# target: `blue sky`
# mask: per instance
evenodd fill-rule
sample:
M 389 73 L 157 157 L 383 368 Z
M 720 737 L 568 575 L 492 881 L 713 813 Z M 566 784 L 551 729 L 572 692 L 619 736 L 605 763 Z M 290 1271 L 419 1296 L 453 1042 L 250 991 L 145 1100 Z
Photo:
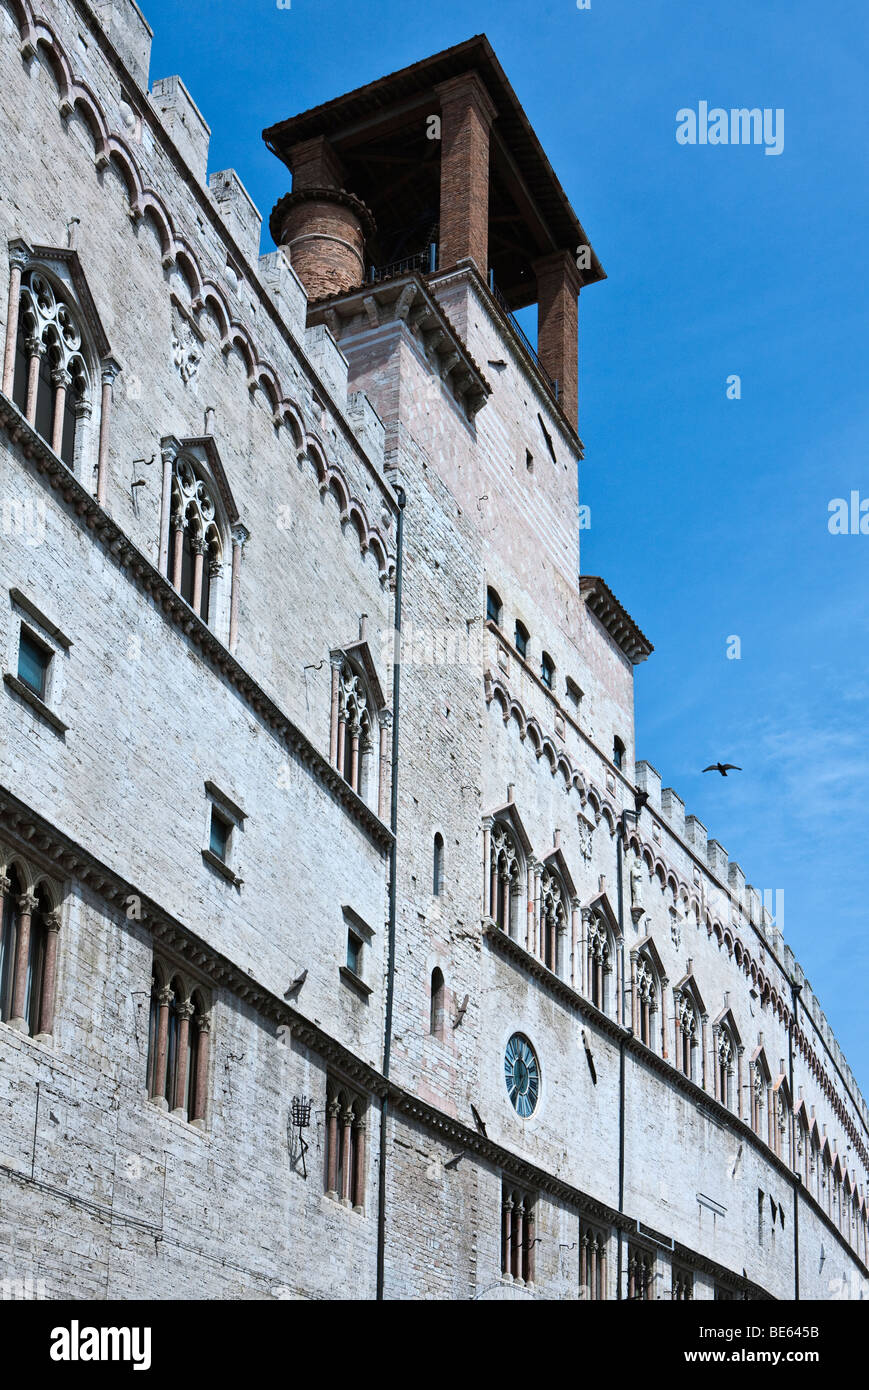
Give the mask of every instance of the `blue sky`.
M 741 0 L 703 8 L 666 0 L 595 0 L 582 12 L 572 0 L 351 4 L 349 0 L 213 1 L 143 0 L 154 34 L 151 79 L 180 72 L 212 128 L 210 169 L 235 167 L 265 217 L 290 176 L 261 143 L 261 128 L 479 32 L 486 32 L 610 277 L 580 296 L 582 491 L 593 525 L 583 536 L 582 571 L 602 574 L 657 648 L 637 673 L 637 746 L 761 890 L 784 890 L 784 929 L 865 1091 L 869 1091 L 869 1050 L 865 1027 L 869 812 L 869 536 L 830 535 L 827 503 L 856 489 L 869 499 L 866 331 L 869 315 L 867 20 L 865 1 Z M 711 106 L 784 109 L 784 151 L 776 158 L 757 146 L 679 146 L 675 112 L 703 100 Z M 745 768 L 725 780 L 699 769 L 720 757 Z M 742 399 L 727 401 L 724 382 L 731 372 L 741 375 Z M 725 658 L 730 635 L 741 638 L 741 660 Z

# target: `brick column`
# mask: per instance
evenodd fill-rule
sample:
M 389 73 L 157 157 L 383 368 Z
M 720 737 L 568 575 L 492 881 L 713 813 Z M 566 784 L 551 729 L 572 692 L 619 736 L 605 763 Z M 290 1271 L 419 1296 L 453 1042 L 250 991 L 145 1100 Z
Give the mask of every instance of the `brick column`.
M 244 526 L 237 524 L 232 531 L 232 555 L 230 609 L 229 642 L 229 650 L 234 653 L 237 643 L 240 601 L 240 570 L 243 548 L 249 537 L 249 533 Z
M 542 367 L 558 384 L 559 404 L 571 422 L 576 424 L 578 413 L 578 295 L 582 280 L 572 256 L 568 251 L 558 251 L 535 262 L 533 267 L 537 278 L 538 308 L 538 331 L 537 352 Z
M 110 357 L 101 364 L 101 407 L 98 452 L 98 464 L 96 500 L 100 506 L 105 506 L 108 478 L 108 453 L 112 404 L 113 400 L 113 383 L 121 369 L 119 363 Z
M 439 265 L 443 270 L 466 258 L 471 258 L 484 278 L 488 272 L 489 149 L 491 124 L 497 110 L 477 73 L 469 72 L 436 86 L 441 106 L 440 238 Z
M 60 928 L 60 913 L 55 910 L 46 915 L 44 922 L 46 933 L 41 1006 L 38 1024 L 39 1037 L 46 1038 L 53 1033 L 55 1003 L 58 936 Z
M 25 893 L 18 900 L 18 917 L 12 1005 L 10 1022 L 13 1027 L 24 1032 L 28 1032 L 28 1024 L 25 1016 L 27 973 L 29 954 L 32 914 L 37 908 L 37 900 L 33 894 Z
M 14 380 L 15 356 L 20 305 L 20 292 L 23 269 L 28 259 L 28 253 L 20 246 L 12 251 L 10 258 L 10 274 L 2 386 L 3 393 L 8 397 L 12 396 Z

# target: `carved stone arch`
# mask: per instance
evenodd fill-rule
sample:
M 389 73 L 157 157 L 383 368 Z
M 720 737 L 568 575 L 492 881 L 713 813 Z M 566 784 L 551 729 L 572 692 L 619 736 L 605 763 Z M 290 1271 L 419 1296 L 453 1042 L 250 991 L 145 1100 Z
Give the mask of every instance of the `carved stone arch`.
M 124 141 L 115 134 L 109 134 L 107 138 L 105 148 L 110 164 L 116 168 L 126 191 L 129 208 L 131 213 L 142 191 L 142 186 L 135 159 Z

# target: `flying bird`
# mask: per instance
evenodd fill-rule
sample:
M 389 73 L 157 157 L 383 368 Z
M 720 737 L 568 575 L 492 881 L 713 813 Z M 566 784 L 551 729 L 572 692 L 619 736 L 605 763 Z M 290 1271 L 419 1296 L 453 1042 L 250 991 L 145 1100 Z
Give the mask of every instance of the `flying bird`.
M 705 772 L 716 770 L 724 777 L 726 777 L 728 770 L 742 770 L 741 767 L 731 764 L 723 764 L 719 762 L 706 767 L 701 771 Z

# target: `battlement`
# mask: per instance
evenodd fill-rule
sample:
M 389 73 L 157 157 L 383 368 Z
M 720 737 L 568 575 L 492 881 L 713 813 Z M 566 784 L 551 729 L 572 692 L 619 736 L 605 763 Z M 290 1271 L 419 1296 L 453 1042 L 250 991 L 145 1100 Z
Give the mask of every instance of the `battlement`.
M 750 924 L 779 963 L 790 984 L 798 990 L 803 1006 L 812 1019 L 833 1061 L 840 1072 L 865 1123 L 869 1126 L 869 1110 L 851 1069 L 801 966 L 785 941 L 782 931 L 761 892 L 747 881 L 742 867 L 717 840 L 709 836 L 706 827 L 692 814 L 685 815 L 685 803 L 671 787 L 661 788 L 661 775 L 646 760 L 638 760 L 635 769 L 636 787 L 648 793 L 648 805 L 667 825 L 671 832 L 690 852 L 728 897 L 734 915 Z

